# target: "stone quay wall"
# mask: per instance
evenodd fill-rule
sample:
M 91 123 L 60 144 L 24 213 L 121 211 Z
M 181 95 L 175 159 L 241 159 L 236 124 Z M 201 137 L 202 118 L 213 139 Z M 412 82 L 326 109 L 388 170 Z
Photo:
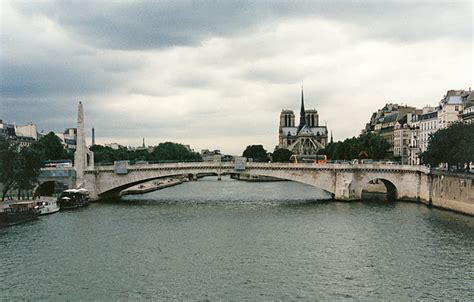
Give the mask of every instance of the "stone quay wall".
M 474 175 L 464 174 L 450 174 L 435 172 L 431 176 L 431 193 L 430 204 L 433 206 L 458 212 L 474 216 Z

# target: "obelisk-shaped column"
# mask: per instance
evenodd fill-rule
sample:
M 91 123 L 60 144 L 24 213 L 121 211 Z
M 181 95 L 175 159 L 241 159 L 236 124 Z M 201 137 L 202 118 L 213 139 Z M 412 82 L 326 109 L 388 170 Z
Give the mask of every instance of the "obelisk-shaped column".
M 77 133 L 76 150 L 74 160 L 74 167 L 76 171 L 76 188 L 83 187 L 84 185 L 84 173 L 86 166 L 86 154 L 87 154 L 85 137 L 84 124 L 84 117 L 83 106 L 80 101 L 78 105 L 77 120 Z

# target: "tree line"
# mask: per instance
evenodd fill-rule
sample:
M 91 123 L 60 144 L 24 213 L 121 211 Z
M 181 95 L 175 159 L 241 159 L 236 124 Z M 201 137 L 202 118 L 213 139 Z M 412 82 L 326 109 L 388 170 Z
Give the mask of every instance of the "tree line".
M 11 141 L 0 135 L 0 182 L 2 185 L 2 201 L 10 190 L 17 190 L 18 198 L 29 198 L 29 192 L 36 186 L 38 177 L 40 172 L 40 168 L 44 166 L 46 160 L 72 159 L 74 152 L 64 149 L 58 137 L 51 132 L 27 147 L 20 148 L 19 144 L 15 141 Z
M 349 138 L 343 141 L 329 143 L 324 150 L 320 150 L 320 155 L 326 155 L 328 159 L 335 160 L 349 160 L 363 158 L 368 158 L 377 160 L 386 158 L 387 151 L 391 145 L 380 135 L 371 133 L 363 134 L 358 137 Z M 286 149 L 278 149 L 271 153 L 267 152 L 262 145 L 249 145 L 243 152 L 242 156 L 246 157 L 258 162 L 266 162 L 270 160 L 273 162 L 284 162 L 288 163 L 293 153 Z
M 458 171 L 462 171 L 465 167 L 474 162 L 474 123 L 468 124 L 467 123 L 454 123 L 445 129 L 441 129 L 430 135 L 427 150 L 420 155 L 422 164 L 429 165 L 433 167 L 446 163 L 452 168 L 453 166 Z M 363 159 L 367 158 L 377 160 L 394 160 L 393 156 L 388 153 L 390 145 L 381 135 L 374 133 L 365 133 L 356 137 L 348 138 L 343 141 L 333 142 L 327 143 L 325 150 L 320 150 L 321 154 L 325 154 L 329 160 L 342 160 Z M 284 149 L 278 149 L 272 154 L 266 151 L 262 145 L 250 145 L 244 150 L 242 155 L 255 161 L 265 162 L 271 160 L 274 162 L 289 162 L 292 155 L 291 151 Z
M 463 170 L 468 163 L 474 162 L 474 123 L 469 124 L 459 123 L 452 123 L 448 128 L 441 129 L 430 135 L 427 150 L 420 155 L 423 163 L 436 167 L 442 163 L 448 163 L 449 167 L 456 167 L 456 171 Z
M 32 189 L 36 186 L 41 169 L 47 161 L 60 160 L 69 160 L 73 161 L 74 155 L 74 150 L 65 149 L 60 140 L 52 131 L 39 140 L 26 147 L 21 148 L 17 142 L 9 140 L 0 135 L 0 170 L 1 196 L 3 201 L 10 190 L 17 190 L 17 197 L 28 198 Z M 173 161 L 202 161 L 200 154 L 188 150 L 184 145 L 170 142 L 165 142 L 158 145 L 149 152 L 147 149 L 143 150 L 128 150 L 125 148 L 114 149 L 99 145 L 91 146 L 91 149 L 94 153 L 94 159 L 95 163 L 112 163 L 119 160 L 160 162 Z
M 372 133 L 365 133 L 356 137 L 348 138 L 343 141 L 331 142 L 325 147 L 324 153 L 330 160 L 347 160 L 368 158 L 376 160 L 387 159 L 387 152 L 390 147 L 390 145 L 383 137 L 378 134 Z
M 183 161 L 202 161 L 201 155 L 198 153 L 190 151 L 182 144 L 170 142 L 165 142 L 153 147 L 150 151 L 149 149 L 129 150 L 127 148 L 123 147 L 116 149 L 110 147 L 99 145 L 90 146 L 90 150 L 94 153 L 94 162 L 100 164 L 111 164 L 115 161 L 123 160 L 127 160 L 133 163 L 141 161 L 154 162 Z

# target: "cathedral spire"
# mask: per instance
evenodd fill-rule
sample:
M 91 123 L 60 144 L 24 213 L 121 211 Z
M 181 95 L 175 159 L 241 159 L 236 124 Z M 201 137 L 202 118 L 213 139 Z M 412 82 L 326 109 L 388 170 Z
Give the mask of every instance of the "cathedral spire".
M 306 125 L 306 121 L 304 103 L 304 98 L 303 87 L 302 85 L 301 96 L 301 101 L 300 118 L 300 122 L 298 127 L 298 131 L 299 131 Z

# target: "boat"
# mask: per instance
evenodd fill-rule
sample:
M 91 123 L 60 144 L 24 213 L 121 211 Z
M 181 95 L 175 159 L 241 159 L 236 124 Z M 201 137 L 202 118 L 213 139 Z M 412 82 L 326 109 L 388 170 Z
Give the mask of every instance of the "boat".
M 40 200 L 36 202 L 37 205 L 40 212 L 40 215 L 50 214 L 58 212 L 60 209 L 58 202 L 56 199 L 43 199 L 45 200 Z
M 7 206 L 0 210 L 0 226 L 8 226 L 26 222 L 37 220 L 40 212 L 38 207 L 34 201 L 23 201 L 21 202 L 11 203 Z
M 183 182 L 182 180 L 173 178 L 174 179 L 168 179 L 160 181 L 156 181 L 149 183 L 142 184 L 126 189 L 121 192 L 121 195 L 125 195 L 142 194 L 162 189 L 176 185 L 180 184 Z
M 71 189 L 63 191 L 58 201 L 59 203 L 60 210 L 73 209 L 86 206 L 89 204 L 89 192 L 85 189 L 80 188 L 82 189 Z

